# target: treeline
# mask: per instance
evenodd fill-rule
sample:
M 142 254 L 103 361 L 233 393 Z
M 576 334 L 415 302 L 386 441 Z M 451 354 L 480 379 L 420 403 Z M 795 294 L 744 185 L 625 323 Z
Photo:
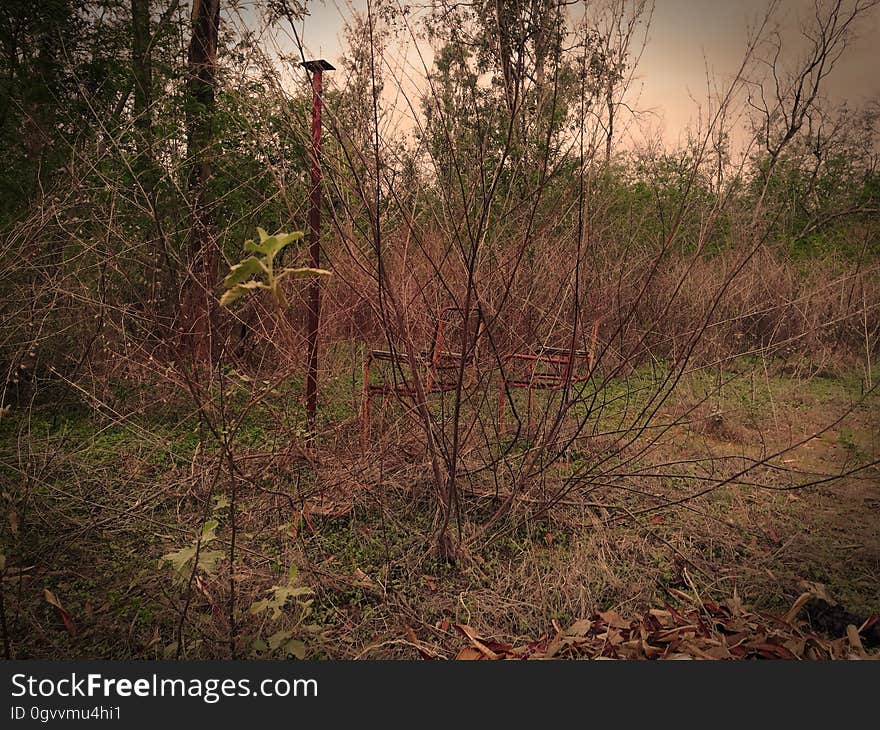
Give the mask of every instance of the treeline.
M 337 275 L 330 287 L 325 326 L 331 338 L 391 339 L 380 289 L 385 285 L 421 327 L 443 303 L 480 300 L 530 341 L 564 328 L 563 301 L 604 320 L 637 304 L 672 320 L 681 309 L 655 292 L 659 275 L 670 276 L 668 298 L 682 291 L 674 272 L 764 266 L 784 273 L 793 303 L 805 295 L 803 260 L 822 267 L 827 279 L 875 273 L 880 185 L 877 164 L 877 104 L 860 109 L 833 107 L 823 100 L 823 83 L 872 3 L 829 3 L 805 60 L 783 65 L 771 39 L 749 48 L 738 79 L 712 101 L 714 112 L 680 149 L 631 142 L 640 118 L 629 95 L 653 9 L 644 0 L 609 2 L 582 14 L 552 0 L 476 0 L 463 4 L 436 0 L 416 17 L 388 2 L 348 23 L 343 68 L 327 77 L 324 166 L 327 208 L 324 246 Z M 287 0 L 259 3 L 245 12 L 219 1 L 8 0 L 0 10 L 0 136 L 5 162 L 0 174 L 0 228 L 3 232 L 2 357 L 9 380 L 29 357 L 70 375 L 110 351 L 217 360 L 237 322 L 216 306 L 219 279 L 255 228 L 303 230 L 308 192 L 309 95 L 296 28 L 307 9 Z M 662 348 L 658 325 L 645 312 L 621 325 L 622 332 L 641 319 L 640 347 Z M 867 288 L 861 333 L 848 335 L 853 343 L 876 342 L 876 316 Z M 410 75 L 422 73 L 416 92 L 395 61 L 408 43 Z M 698 322 L 706 304 L 693 301 L 681 331 Z M 766 323 L 753 345 L 765 347 L 780 339 Z M 748 74 L 768 57 L 777 63 L 763 80 Z M 737 103 L 745 110 L 746 132 L 728 122 Z M 415 38 L 432 48 L 433 60 L 421 67 Z M 757 291 L 747 307 L 758 310 L 763 293 Z M 740 321 L 726 338 L 749 332 Z

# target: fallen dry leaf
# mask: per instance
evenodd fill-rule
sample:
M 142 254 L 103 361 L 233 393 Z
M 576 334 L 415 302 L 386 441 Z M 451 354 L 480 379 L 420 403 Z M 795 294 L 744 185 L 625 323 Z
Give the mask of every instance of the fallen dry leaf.
M 789 610 L 781 617 L 784 622 L 790 624 L 796 617 L 803 607 L 815 594 L 809 591 L 808 591 L 801 594 Z
M 859 634 L 858 628 L 850 623 L 846 628 L 847 637 L 851 647 L 859 656 L 867 656 Z
M 629 628 L 630 624 L 626 621 L 615 611 L 598 612 L 599 618 L 607 624 L 615 628 Z
M 44 589 L 44 595 L 46 602 L 55 607 L 58 612 L 67 631 L 71 637 L 77 637 L 77 629 L 73 620 L 54 593 L 48 589 Z
M 580 637 L 585 636 L 590 630 L 593 624 L 590 620 L 584 619 L 579 619 L 568 629 L 567 634 L 571 636 Z
M 592 617 L 579 619 L 566 629 L 561 629 L 554 619 L 551 634 L 519 646 L 496 643 L 480 637 L 474 629 L 466 625 L 456 625 L 456 629 L 471 643 L 459 651 L 459 659 L 550 659 L 557 658 L 682 660 L 687 659 L 716 660 L 748 659 L 822 660 L 875 657 L 866 651 L 857 627 L 850 624 L 845 638 L 824 639 L 813 633 L 808 621 L 798 618 L 799 611 L 816 591 L 816 584 L 808 586 L 807 598 L 800 597 L 783 617 L 769 616 L 749 610 L 737 594 L 719 604 L 707 599 L 700 604 L 692 600 L 692 608 L 677 610 L 671 606 L 651 609 L 639 618 L 628 621 L 614 611 L 601 612 Z
M 469 638 L 474 647 L 482 653 L 486 659 L 495 660 L 502 658 L 498 654 L 485 645 L 475 630 L 469 626 L 462 624 L 455 624 L 455 628 L 457 629 L 468 638 Z
M 20 527 L 20 521 L 19 516 L 16 510 L 10 509 L 8 516 L 8 520 L 10 527 L 11 532 L 14 537 L 18 535 Z
M 458 660 L 484 660 L 485 658 L 483 654 L 475 648 L 471 646 L 466 646 L 461 649 L 455 659 Z

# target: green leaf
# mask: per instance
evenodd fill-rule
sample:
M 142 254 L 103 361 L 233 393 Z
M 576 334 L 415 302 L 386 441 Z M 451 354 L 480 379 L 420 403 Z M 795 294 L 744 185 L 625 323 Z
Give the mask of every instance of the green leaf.
M 254 254 L 262 254 L 262 258 L 253 255 L 232 266 L 223 283 L 225 291 L 220 298 L 220 306 L 228 306 L 244 296 L 251 290 L 259 288 L 271 289 L 279 307 L 283 309 L 287 309 L 287 302 L 278 284 L 283 277 L 291 274 L 302 275 L 329 275 L 330 271 L 313 268 L 285 268 L 278 276 L 272 273 L 272 263 L 275 257 L 283 248 L 304 237 L 304 233 L 300 231 L 289 233 L 280 232 L 271 237 L 263 228 L 257 228 L 259 244 L 250 238 L 244 242 L 245 251 Z M 261 279 L 264 273 L 268 277 L 265 281 Z
M 267 269 L 257 257 L 252 256 L 231 267 L 229 273 L 225 278 L 223 284 L 224 288 L 229 289 L 250 279 L 262 273 L 267 273 Z
M 170 564 L 174 571 L 176 579 L 180 579 L 190 572 L 198 548 L 198 561 L 197 568 L 208 574 L 215 573 L 219 562 L 225 557 L 223 552 L 206 550 L 203 547 L 216 539 L 216 530 L 219 524 L 217 520 L 207 520 L 203 526 L 201 537 L 190 544 L 176 551 L 165 554 L 159 560 L 159 566 L 162 567 L 166 564 Z M 202 543 L 199 549 L 199 539 Z
M 225 556 L 224 552 L 216 551 L 207 551 L 201 550 L 199 556 L 198 569 L 209 575 L 216 572 L 218 564 Z
M 300 660 L 304 659 L 306 655 L 306 648 L 304 643 L 301 640 L 293 639 L 287 643 L 284 648 L 287 655 L 291 655 Z
M 288 234 L 285 234 L 280 232 L 276 234 L 276 236 L 281 244 L 282 248 L 294 242 L 303 238 L 305 234 L 301 231 L 296 231 Z
M 284 268 L 280 273 L 275 276 L 276 281 L 279 280 L 288 275 L 305 275 L 330 276 L 332 272 L 330 270 L 308 267 L 301 267 L 297 268 Z
M 267 652 L 269 648 L 266 642 L 258 638 L 252 641 L 251 647 L 251 651 L 252 655 L 257 656 L 261 656 Z
M 244 296 L 249 292 L 258 289 L 271 289 L 271 287 L 257 280 L 252 280 L 236 285 L 227 291 L 221 296 L 220 301 L 221 306 L 227 306 L 237 300 Z
M 280 617 L 281 611 L 274 600 L 275 599 L 262 599 L 264 600 L 257 601 L 252 604 L 249 610 L 250 614 L 258 614 L 271 609 L 273 619 Z
M 163 555 L 159 562 L 160 568 L 166 563 L 170 563 L 178 577 L 183 574 L 188 573 L 191 567 L 191 562 L 194 558 L 196 553 L 196 547 L 191 545 L 174 552 Z M 199 569 L 208 574 L 216 572 L 217 566 L 220 560 L 224 558 L 224 553 L 217 551 L 213 551 L 199 550 L 198 570 Z
M 189 561 L 194 558 L 196 550 L 195 546 L 188 546 L 175 551 L 162 556 L 159 561 L 160 568 L 166 563 L 170 563 L 176 572 L 181 572 Z
M 220 305 L 227 307 L 245 295 L 249 291 L 242 286 L 238 285 L 224 292 L 219 301 Z
M 250 613 L 255 614 L 270 610 L 272 620 L 276 620 L 281 617 L 282 611 L 290 599 L 295 599 L 301 596 L 310 595 L 314 592 L 306 587 L 274 586 L 269 589 L 270 597 L 253 603 L 250 609 Z
M 207 544 L 217 538 L 215 534 L 218 524 L 219 524 L 217 520 L 208 520 L 203 524 L 202 537 L 202 544 Z
M 256 243 L 251 239 L 245 240 L 244 247 L 245 251 L 253 253 L 266 254 L 266 250 L 265 246 L 261 243 Z
M 293 631 L 289 630 L 281 630 L 269 636 L 267 641 L 268 647 L 272 650 L 276 650 L 278 649 L 293 638 Z
M 273 259 L 279 252 L 293 241 L 300 237 L 303 234 L 286 234 L 280 233 L 266 239 L 263 243 L 265 253 L 268 259 Z
M 270 236 L 263 229 L 257 228 L 260 235 L 260 243 L 256 243 L 252 240 L 245 241 L 244 247 L 247 252 L 258 253 L 264 254 L 269 260 L 273 259 L 281 250 L 293 242 L 304 238 L 304 233 L 300 231 L 289 233 L 280 232 L 274 235 Z
M 272 259 L 280 248 L 278 239 L 274 236 L 270 236 L 263 241 L 262 240 L 261 249 L 264 254 L 266 259 Z
M 214 503 L 213 511 L 216 512 L 226 508 L 230 506 L 230 502 L 228 498 L 224 495 L 218 495 L 213 498 Z
M 294 632 L 290 630 L 282 630 L 277 632 L 268 638 L 268 645 L 271 650 L 276 651 L 280 650 L 286 655 L 291 655 L 298 659 L 304 659 L 306 655 L 306 648 L 304 643 L 300 640 L 294 638 Z

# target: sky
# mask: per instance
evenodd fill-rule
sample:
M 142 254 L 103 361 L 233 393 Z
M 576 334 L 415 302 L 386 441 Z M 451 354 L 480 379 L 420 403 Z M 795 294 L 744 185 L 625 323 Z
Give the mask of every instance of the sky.
M 707 68 L 713 78 L 723 81 L 731 79 L 741 64 L 748 37 L 767 7 L 767 0 L 656 0 L 646 45 L 629 98 L 639 110 L 647 111 L 643 126 L 660 133 L 666 141 L 674 143 L 683 138 L 688 125 L 695 122 L 707 97 Z M 856 107 L 880 98 L 880 67 L 877 43 L 880 39 L 880 8 L 875 8 L 859 25 L 855 39 L 828 79 L 825 88 L 828 98 L 837 103 L 845 101 Z M 309 15 L 300 27 L 303 43 L 313 58 L 324 58 L 339 66 L 343 43 L 343 26 L 353 9 L 364 12 L 367 0 L 309 0 Z M 773 21 L 778 27 L 785 47 L 793 56 L 799 52 L 798 22 L 811 14 L 814 0 L 781 0 Z M 418 62 L 410 51 L 410 62 Z
M 742 61 L 750 27 L 754 28 L 768 5 L 766 0 L 657 0 L 648 44 L 640 65 L 644 106 L 657 109 L 664 119 L 668 137 L 694 119 L 698 104 L 705 103 L 707 64 L 713 75 L 729 80 L 737 71 Z M 826 90 L 829 98 L 837 103 L 845 100 L 856 106 L 880 97 L 880 76 L 876 43 L 880 38 L 880 12 L 875 10 L 859 27 L 855 40 L 827 80 Z M 783 42 L 796 53 L 799 49 L 798 19 L 813 10 L 813 0 L 788 0 L 781 2 L 777 17 Z

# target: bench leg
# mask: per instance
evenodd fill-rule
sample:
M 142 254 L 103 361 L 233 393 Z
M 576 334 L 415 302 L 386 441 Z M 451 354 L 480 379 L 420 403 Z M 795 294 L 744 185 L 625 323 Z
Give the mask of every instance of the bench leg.
M 533 438 L 532 437 L 531 433 L 532 431 L 532 418 L 533 402 L 534 390 L 530 384 L 528 388 L 527 411 L 527 434 L 529 439 Z
M 370 439 L 371 419 L 371 395 L 370 382 L 371 358 L 367 357 L 364 367 L 363 387 L 362 436 L 362 448 L 366 451 Z
M 362 418 L 362 432 L 361 436 L 362 444 L 362 448 L 366 450 L 369 443 L 371 432 L 371 396 L 369 390 L 365 390 L 363 403 Z

